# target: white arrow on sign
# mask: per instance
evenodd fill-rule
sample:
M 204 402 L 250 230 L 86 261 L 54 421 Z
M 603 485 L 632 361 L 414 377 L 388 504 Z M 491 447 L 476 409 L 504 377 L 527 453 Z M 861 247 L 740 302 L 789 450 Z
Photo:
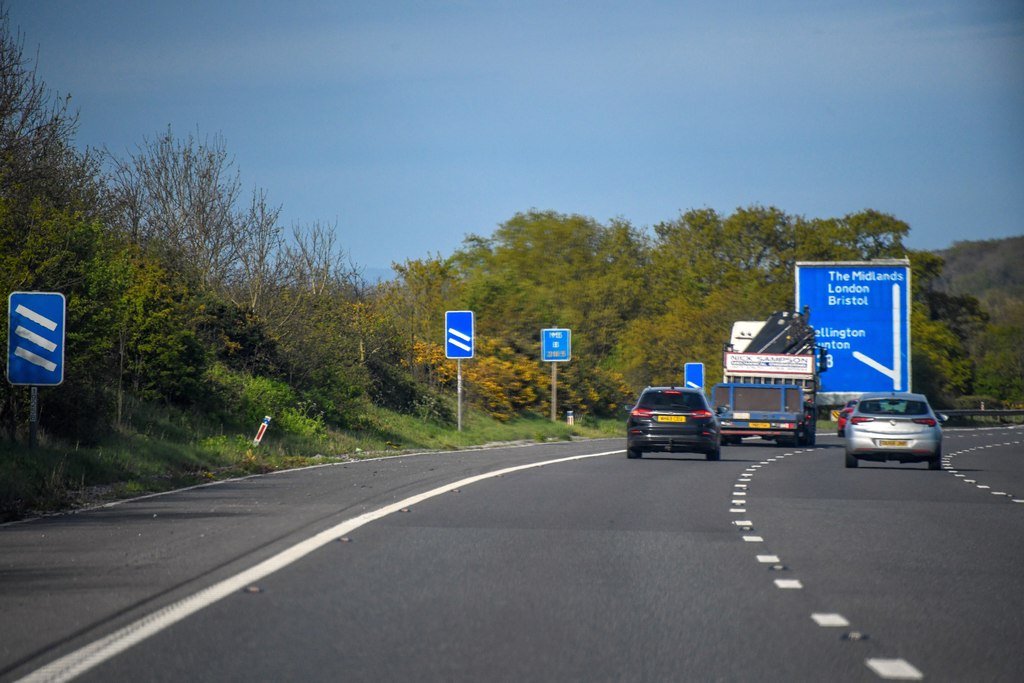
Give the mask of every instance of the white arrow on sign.
M 902 391 L 900 354 L 901 348 L 901 306 L 900 287 L 897 283 L 892 286 L 893 304 L 893 368 L 885 367 L 879 362 L 858 351 L 853 352 L 853 357 L 893 380 L 893 391 Z

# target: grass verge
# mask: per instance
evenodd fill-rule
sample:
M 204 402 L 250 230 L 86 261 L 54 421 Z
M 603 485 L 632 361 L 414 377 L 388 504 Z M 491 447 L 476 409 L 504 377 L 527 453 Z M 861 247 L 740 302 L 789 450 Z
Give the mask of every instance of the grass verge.
M 358 429 L 343 431 L 328 430 L 310 435 L 287 433 L 271 425 L 259 446 L 252 445 L 257 426 L 244 433 L 242 427 L 211 423 L 202 416 L 153 411 L 137 420 L 138 428 L 119 432 L 98 446 L 88 447 L 51 442 L 42 433 L 38 446 L 30 451 L 26 445 L 0 441 L 0 522 L 57 511 L 65 511 L 139 495 L 163 491 L 221 479 L 337 461 L 372 458 L 419 451 L 445 451 L 503 442 L 543 441 L 622 436 L 622 421 L 585 419 L 572 426 L 531 415 L 501 423 L 472 410 L 466 410 L 462 431 L 453 426 L 372 407 L 360 419 Z

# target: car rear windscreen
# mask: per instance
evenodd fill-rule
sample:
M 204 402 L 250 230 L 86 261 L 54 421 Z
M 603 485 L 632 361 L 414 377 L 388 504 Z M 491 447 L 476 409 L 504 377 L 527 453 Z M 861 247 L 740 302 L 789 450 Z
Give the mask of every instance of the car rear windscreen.
M 699 394 L 687 392 L 646 392 L 641 399 L 638 407 L 654 410 L 691 411 L 706 409 L 703 398 Z
M 859 411 L 862 414 L 873 415 L 915 415 L 928 414 L 929 411 L 926 402 L 902 399 L 881 399 L 879 400 L 870 400 L 862 401 L 859 405 Z

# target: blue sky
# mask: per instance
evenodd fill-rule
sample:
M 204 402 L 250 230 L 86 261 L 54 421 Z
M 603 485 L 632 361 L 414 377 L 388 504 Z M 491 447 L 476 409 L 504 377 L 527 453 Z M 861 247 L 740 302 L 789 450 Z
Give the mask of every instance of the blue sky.
M 77 146 L 104 148 L 123 158 L 170 127 L 176 135 L 222 136 L 247 189 L 264 188 L 285 225 L 333 224 L 352 264 L 369 270 L 456 250 L 468 233 L 487 235 L 516 213 L 536 208 L 651 226 L 692 208 L 711 207 L 725 214 L 752 204 L 775 206 L 792 215 L 833 218 L 870 207 L 910 223 L 910 248 L 939 249 L 958 241 L 1024 235 L 1024 2 L 1017 0 L 572 1 L 276 1 L 8 0 L 7 9 L 43 81 L 80 111 Z

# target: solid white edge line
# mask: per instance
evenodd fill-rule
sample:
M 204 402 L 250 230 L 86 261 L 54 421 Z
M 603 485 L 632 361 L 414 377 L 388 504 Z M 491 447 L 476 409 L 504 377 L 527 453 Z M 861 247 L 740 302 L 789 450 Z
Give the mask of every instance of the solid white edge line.
M 353 518 L 321 532 L 236 575 L 167 606 L 128 625 L 111 634 L 62 657 L 19 679 L 18 683 L 62 682 L 68 681 L 208 606 L 284 568 L 320 548 L 368 523 L 430 499 L 480 481 L 528 469 L 578 460 L 622 453 L 622 449 L 613 451 L 573 456 L 511 467 L 453 482 Z

